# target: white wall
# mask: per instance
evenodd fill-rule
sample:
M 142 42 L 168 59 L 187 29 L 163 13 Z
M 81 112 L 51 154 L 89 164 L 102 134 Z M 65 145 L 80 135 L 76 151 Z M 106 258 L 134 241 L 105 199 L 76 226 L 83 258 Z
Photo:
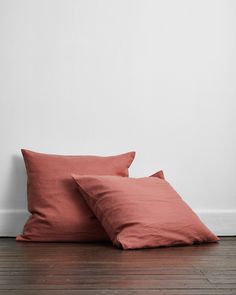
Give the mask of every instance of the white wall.
M 20 151 L 22 147 L 42 152 L 70 154 L 98 154 L 107 155 L 137 150 L 137 157 L 130 174 L 136 176 L 148 175 L 162 168 L 168 179 L 192 207 L 203 216 L 204 221 L 219 234 L 236 234 L 236 188 L 235 184 L 236 154 L 236 1 L 218 0 L 175 1 L 139 0 L 83 0 L 0 0 L 0 134 L 1 138 L 0 169 L 0 235 L 14 235 L 21 228 L 26 216 L 25 212 L 26 204 L 25 173 Z

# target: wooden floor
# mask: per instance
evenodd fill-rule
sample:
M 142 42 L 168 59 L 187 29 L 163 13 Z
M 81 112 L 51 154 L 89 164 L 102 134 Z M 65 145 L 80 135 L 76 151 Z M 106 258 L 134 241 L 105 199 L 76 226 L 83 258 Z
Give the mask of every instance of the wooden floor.
M 122 294 L 135 295 L 167 294 L 165 295 L 183 294 L 236 294 L 236 237 L 222 238 L 219 244 L 208 244 L 193 246 L 124 251 L 114 248 L 109 244 L 47 243 L 26 243 L 16 242 L 11 238 L 0 238 L 0 294 L 39 295 L 72 295 L 76 294 L 95 295 Z

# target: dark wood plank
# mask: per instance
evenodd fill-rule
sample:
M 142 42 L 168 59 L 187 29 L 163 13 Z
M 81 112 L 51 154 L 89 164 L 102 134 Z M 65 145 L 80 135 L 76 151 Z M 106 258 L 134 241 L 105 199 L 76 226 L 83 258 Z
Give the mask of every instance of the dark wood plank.
M 11 238 L 0 238 L 0 294 L 49 295 L 59 294 L 68 295 L 79 294 L 90 295 L 95 294 L 99 295 L 114 294 L 133 294 L 164 294 L 168 295 L 181 294 L 207 294 L 236 294 L 236 237 L 221 238 L 220 243 L 196 245 L 185 247 L 180 247 L 149 249 L 130 251 L 123 251 L 115 248 L 109 243 L 20 243 Z
M 71 291 L 64 290 L 50 291 L 52 290 L 29 291 L 25 290 L 23 291 L 15 290 L 9 291 L 5 290 L 0 292 L 1 295 L 16 295 L 14 294 L 21 295 L 64 295 L 106 295 L 218 295 L 216 294 L 225 295 L 235 295 L 235 290 L 220 290 L 216 289 L 208 290 L 194 290 L 192 289 L 187 291 L 183 289 L 178 289 L 176 290 L 134 290 L 136 291 L 128 290 L 122 291 L 118 290 L 114 291 L 115 290 L 102 290 L 104 291 L 98 290 L 69 290 Z

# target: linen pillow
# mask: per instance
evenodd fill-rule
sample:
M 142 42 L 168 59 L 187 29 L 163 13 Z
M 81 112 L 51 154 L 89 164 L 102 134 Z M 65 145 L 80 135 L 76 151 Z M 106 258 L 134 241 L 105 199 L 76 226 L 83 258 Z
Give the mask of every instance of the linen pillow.
M 107 157 L 91 156 L 71 156 L 53 155 L 38 153 L 23 149 L 22 152 L 24 159 L 28 177 L 27 189 L 28 193 L 28 208 L 31 214 L 24 227 L 23 233 L 17 237 L 17 241 L 87 241 L 108 240 L 108 236 L 80 194 L 76 185 L 71 176 L 72 173 L 82 174 L 113 175 L 118 175 L 122 177 L 128 177 L 128 169 L 136 155 L 133 151 L 125 154 Z
M 159 172 L 152 177 L 136 178 L 124 178 L 116 176 L 94 176 L 88 175 L 84 176 L 78 175 L 72 175 L 80 188 L 87 203 L 93 211 L 115 245 L 124 249 L 134 249 L 150 247 L 167 246 L 171 246 L 181 244 L 190 244 L 204 242 L 215 242 L 219 239 L 202 223 L 198 217 L 182 199 L 164 178 L 164 174 Z

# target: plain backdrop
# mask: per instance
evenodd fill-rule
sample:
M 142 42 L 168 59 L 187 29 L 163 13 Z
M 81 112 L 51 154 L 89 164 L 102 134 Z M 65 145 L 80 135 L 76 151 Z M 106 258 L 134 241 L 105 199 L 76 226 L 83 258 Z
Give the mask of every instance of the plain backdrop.
M 167 178 L 193 209 L 198 211 L 231 214 L 230 223 L 236 211 L 236 187 L 235 182 L 236 160 L 236 1 L 218 0 L 161 0 L 82 0 L 0 0 L 0 174 L 0 234 L 12 235 L 21 228 L 25 219 L 26 199 L 26 177 L 20 149 L 25 148 L 47 153 L 112 155 L 133 150 L 137 152 L 136 159 L 131 169 L 131 176 L 147 176 L 163 168 Z

